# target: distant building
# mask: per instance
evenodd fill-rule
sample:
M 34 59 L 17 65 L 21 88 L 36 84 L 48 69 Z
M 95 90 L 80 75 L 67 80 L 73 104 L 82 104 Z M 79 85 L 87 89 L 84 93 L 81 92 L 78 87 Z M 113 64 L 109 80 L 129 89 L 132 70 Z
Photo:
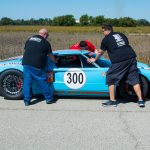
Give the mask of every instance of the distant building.
M 78 24 L 79 22 L 80 24 L 80 20 L 79 20 L 74 21 Z

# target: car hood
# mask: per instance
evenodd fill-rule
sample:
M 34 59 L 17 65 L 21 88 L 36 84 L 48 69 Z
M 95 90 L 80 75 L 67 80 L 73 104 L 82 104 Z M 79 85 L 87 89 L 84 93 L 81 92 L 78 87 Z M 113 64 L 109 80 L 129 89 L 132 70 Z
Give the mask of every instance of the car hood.
M 17 57 L 13 57 L 6 59 L 0 61 L 0 67 L 4 67 L 12 65 L 21 65 L 22 63 L 21 59 L 22 61 L 22 56 L 15 56 Z
M 0 63 L 13 61 L 14 60 L 18 60 L 22 59 L 23 56 L 18 56 L 14 57 L 11 57 L 6 59 L 0 60 Z
M 149 65 L 141 62 L 137 62 L 137 66 L 140 67 L 150 67 Z
M 137 62 L 137 67 L 142 69 L 146 69 L 150 70 L 150 65 L 140 62 Z

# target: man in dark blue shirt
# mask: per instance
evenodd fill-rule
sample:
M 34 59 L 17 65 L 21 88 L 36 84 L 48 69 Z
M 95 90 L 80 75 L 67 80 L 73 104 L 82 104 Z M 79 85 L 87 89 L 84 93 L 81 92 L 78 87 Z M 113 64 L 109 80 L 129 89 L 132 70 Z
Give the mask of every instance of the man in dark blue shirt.
M 40 86 L 44 96 L 47 104 L 49 104 L 53 102 L 53 91 L 50 89 L 49 84 L 47 81 L 47 74 L 45 70 L 46 65 L 47 61 L 47 56 L 49 56 L 52 61 L 55 62 L 55 57 L 53 56 L 50 43 L 46 40 L 48 36 L 48 31 L 45 29 L 41 29 L 39 32 L 39 34 L 31 37 L 26 41 L 24 50 L 25 49 L 22 62 L 23 67 L 24 81 L 23 90 L 25 107 L 31 104 L 31 88 L 33 80 L 34 79 L 39 85 Z
M 129 42 L 126 36 L 122 33 L 113 32 L 113 30 L 112 26 L 108 24 L 104 24 L 102 27 L 102 31 L 105 37 L 102 40 L 99 52 L 100 55 L 103 55 L 104 51 L 108 50 L 107 51 L 108 55 L 112 64 L 109 69 L 106 76 L 106 82 L 109 87 L 110 99 L 110 100 L 104 103 L 103 102 L 103 106 L 117 106 L 117 104 L 115 98 L 115 85 L 118 85 L 121 80 L 126 76 L 127 78 L 127 83 L 133 86 L 135 92 L 138 97 L 138 103 L 140 107 L 144 107 L 145 105 L 143 100 L 140 86 L 140 82 L 138 72 L 137 66 L 136 55 L 134 51 L 130 45 L 129 46 Z M 95 59 L 93 58 L 88 61 L 90 62 L 94 62 L 99 58 L 99 54 Z

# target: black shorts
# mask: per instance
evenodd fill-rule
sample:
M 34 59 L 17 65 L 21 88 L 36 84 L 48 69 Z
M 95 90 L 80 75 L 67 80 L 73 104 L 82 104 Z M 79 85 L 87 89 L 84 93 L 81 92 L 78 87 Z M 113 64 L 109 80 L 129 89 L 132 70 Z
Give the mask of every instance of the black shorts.
M 126 82 L 127 83 L 131 85 L 139 84 L 140 83 L 138 71 L 137 64 L 137 62 L 135 58 L 134 58 L 121 62 L 113 64 L 112 64 L 107 72 L 106 79 L 106 84 L 109 85 L 118 85 L 121 80 L 124 79 Z

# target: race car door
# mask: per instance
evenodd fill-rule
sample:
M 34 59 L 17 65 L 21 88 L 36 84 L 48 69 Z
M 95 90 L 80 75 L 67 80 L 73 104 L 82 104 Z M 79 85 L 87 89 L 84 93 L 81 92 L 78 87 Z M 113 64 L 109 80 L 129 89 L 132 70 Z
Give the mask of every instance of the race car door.
M 80 80 L 78 85 L 78 75 L 80 76 L 82 76 L 78 74 L 80 74 L 81 66 L 80 56 L 78 55 L 72 55 L 66 54 L 68 55 L 58 55 L 56 56 L 58 61 L 56 65 L 56 68 L 54 68 L 55 79 L 54 86 L 55 91 L 57 95 L 76 95 L 76 94 L 78 91 L 81 81 Z
M 108 88 L 106 84 L 105 83 L 106 76 L 105 76 L 107 69 L 108 68 L 100 68 L 95 64 L 88 64 L 86 58 L 81 55 L 60 55 L 62 56 L 58 56 L 58 63 L 56 64 L 56 68 L 54 69 L 55 77 L 54 87 L 57 95 L 80 95 L 78 96 L 86 95 L 84 96 L 93 95 L 97 95 L 106 96 L 108 93 Z
M 81 55 L 80 60 L 81 58 L 82 64 L 82 70 L 85 74 L 86 78 L 86 83 L 82 88 L 80 91 L 80 94 L 85 95 L 91 95 L 96 96 L 94 95 L 101 96 L 109 96 L 108 87 L 106 84 L 106 73 L 108 69 L 107 67 L 103 67 L 103 68 L 98 65 L 99 64 L 93 63 L 88 63 L 87 60 L 88 59 L 85 55 Z

